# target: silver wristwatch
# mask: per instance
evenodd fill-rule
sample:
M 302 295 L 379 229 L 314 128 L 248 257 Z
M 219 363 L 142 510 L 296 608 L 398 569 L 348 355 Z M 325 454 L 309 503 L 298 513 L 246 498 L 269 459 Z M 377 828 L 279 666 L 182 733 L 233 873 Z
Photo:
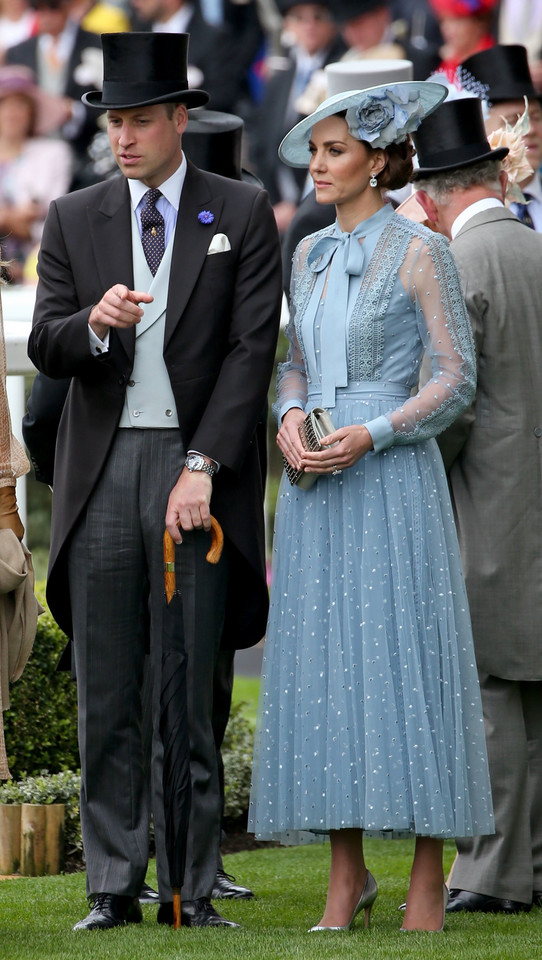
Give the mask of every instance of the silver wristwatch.
M 199 471 L 205 472 L 212 478 L 217 471 L 215 466 L 207 462 L 203 456 L 199 454 L 188 454 L 185 465 L 190 472 Z

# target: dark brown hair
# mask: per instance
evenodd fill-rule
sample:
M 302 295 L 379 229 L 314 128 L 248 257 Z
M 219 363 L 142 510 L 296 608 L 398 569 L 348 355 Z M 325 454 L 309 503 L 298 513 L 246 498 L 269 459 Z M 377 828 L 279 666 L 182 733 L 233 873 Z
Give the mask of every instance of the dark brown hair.
M 386 147 L 384 151 L 387 157 L 387 162 L 385 167 L 377 176 L 378 184 L 381 189 L 394 190 L 404 187 L 409 181 L 413 171 L 413 164 L 412 159 L 415 153 L 415 150 L 409 138 L 401 143 L 393 143 Z

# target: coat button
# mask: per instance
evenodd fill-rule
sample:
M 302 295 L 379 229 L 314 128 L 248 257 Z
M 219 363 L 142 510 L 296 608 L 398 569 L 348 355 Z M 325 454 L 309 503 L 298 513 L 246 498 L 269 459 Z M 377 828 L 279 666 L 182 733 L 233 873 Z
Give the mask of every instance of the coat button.
M 135 381 L 131 379 L 131 380 L 128 381 L 128 386 L 131 387 L 135 386 Z
M 172 410 L 170 409 L 166 409 L 165 414 L 167 417 L 171 417 L 172 415 Z
M 124 385 L 126 381 L 124 376 L 120 376 L 122 377 L 119 377 L 118 383 L 121 387 L 122 386 Z
M 134 410 L 133 412 L 133 416 L 136 418 L 140 416 L 140 411 L 138 410 Z
M 534 430 L 534 435 L 538 438 L 542 437 L 542 428 L 540 427 L 536 427 Z

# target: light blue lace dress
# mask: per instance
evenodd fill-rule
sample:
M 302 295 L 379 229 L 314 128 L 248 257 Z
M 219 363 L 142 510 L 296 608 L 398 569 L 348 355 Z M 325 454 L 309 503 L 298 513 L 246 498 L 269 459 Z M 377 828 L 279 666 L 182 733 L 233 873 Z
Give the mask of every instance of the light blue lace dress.
M 276 513 L 271 604 L 263 666 L 249 825 L 259 838 L 301 843 L 312 832 L 351 827 L 449 837 L 492 833 L 494 829 L 482 713 L 467 602 L 447 483 L 434 435 L 444 429 L 473 398 L 475 385 L 474 347 L 456 270 L 445 240 L 385 208 L 346 235 L 335 225 L 302 240 L 294 260 L 289 358 L 279 371 L 277 417 L 293 406 L 327 406 L 336 427 L 365 422 L 372 435 L 375 449 L 339 476 L 321 477 L 308 492 L 291 486 L 283 474 Z M 431 357 L 433 378 L 416 394 L 420 364 L 425 349 Z

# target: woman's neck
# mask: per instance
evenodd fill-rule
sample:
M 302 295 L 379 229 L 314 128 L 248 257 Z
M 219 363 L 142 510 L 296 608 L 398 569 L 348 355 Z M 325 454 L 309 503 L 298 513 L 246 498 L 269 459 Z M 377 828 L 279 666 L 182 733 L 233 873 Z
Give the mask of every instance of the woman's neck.
M 336 204 L 337 220 L 341 231 L 351 233 L 360 222 L 368 219 L 379 211 L 384 205 L 380 190 L 372 189 L 368 196 L 364 195 L 361 199 L 354 203 Z
M 0 136 L 0 160 L 7 161 L 14 159 L 19 156 L 22 151 L 24 144 L 24 138 L 15 140 L 10 138 L 4 138 Z

